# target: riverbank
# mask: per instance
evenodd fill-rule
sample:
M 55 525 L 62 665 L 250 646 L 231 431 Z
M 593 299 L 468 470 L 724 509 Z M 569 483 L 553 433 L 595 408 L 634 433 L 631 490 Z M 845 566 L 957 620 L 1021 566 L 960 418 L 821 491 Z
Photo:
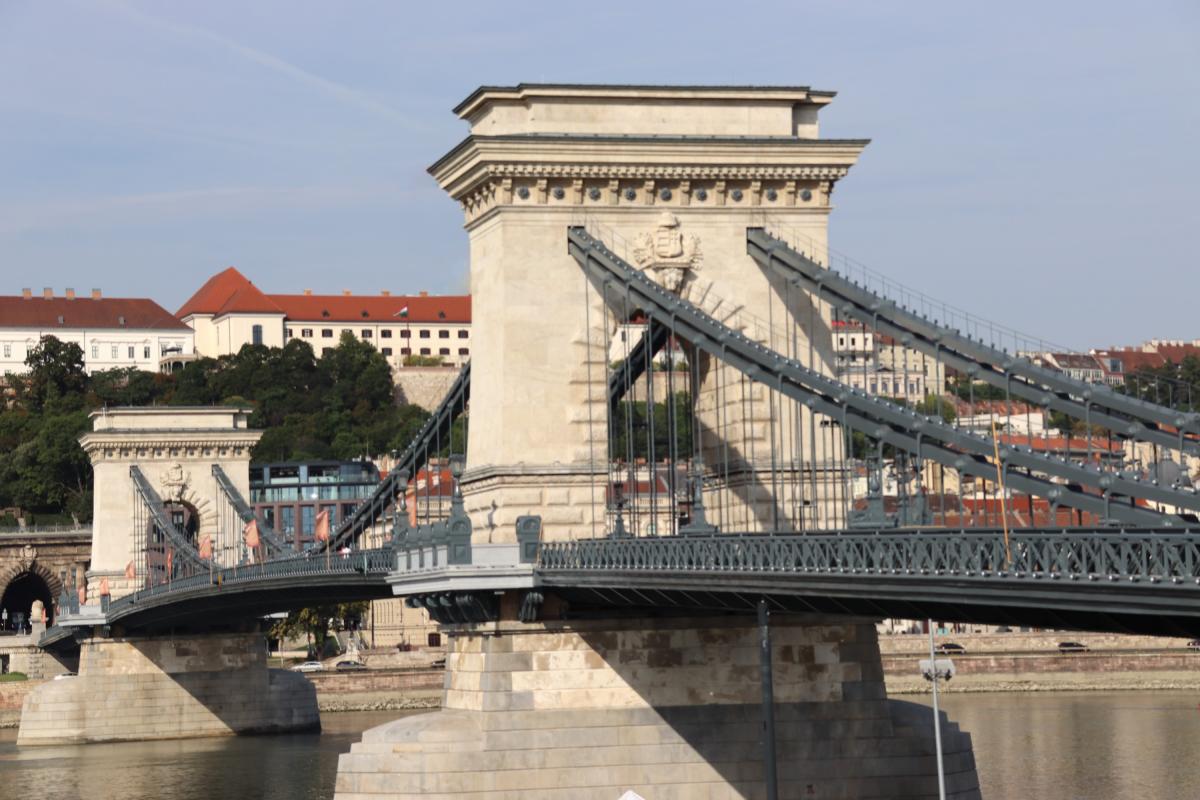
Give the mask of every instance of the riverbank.
M 963 652 L 937 656 L 950 659 L 956 670 L 955 678 L 940 688 L 947 693 L 1018 692 L 1200 691 L 1200 651 L 1188 648 L 1186 639 L 1061 632 L 1046 633 L 966 634 L 945 634 L 934 637 L 937 644 L 952 643 L 961 646 Z M 880 646 L 888 695 L 929 694 L 931 685 L 920 675 L 920 661 L 928 658 L 929 639 L 923 635 L 880 636 Z M 1086 651 L 1061 653 L 1057 645 L 1065 640 L 1083 645 Z

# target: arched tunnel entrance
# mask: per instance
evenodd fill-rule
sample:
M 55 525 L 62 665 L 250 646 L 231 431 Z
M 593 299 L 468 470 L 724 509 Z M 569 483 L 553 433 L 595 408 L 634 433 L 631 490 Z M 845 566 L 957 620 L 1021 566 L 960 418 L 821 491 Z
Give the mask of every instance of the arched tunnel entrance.
M 45 608 L 47 624 L 52 624 L 54 611 L 52 591 L 44 578 L 33 572 L 23 572 L 14 577 L 4 589 L 0 602 L 0 616 L 5 631 L 17 631 L 19 627 L 28 630 L 31 609 L 35 600 L 40 600 Z

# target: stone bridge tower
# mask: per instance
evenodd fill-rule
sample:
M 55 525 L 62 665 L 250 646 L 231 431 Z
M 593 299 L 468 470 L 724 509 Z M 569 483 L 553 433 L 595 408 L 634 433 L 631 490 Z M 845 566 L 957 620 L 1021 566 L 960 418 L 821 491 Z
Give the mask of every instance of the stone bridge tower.
M 464 210 L 469 237 L 474 331 L 469 461 L 463 487 L 477 536 L 493 541 L 512 540 L 517 515 L 540 512 L 547 539 L 586 535 L 606 486 L 605 338 L 619 324 L 567 251 L 566 228 L 581 224 L 626 260 L 748 335 L 824 370 L 832 367 L 828 308 L 814 306 L 805 294 L 773 283 L 746 253 L 746 228 L 769 225 L 824 260 L 833 186 L 854 164 L 867 141 L 819 139 L 818 114 L 834 95 L 806 88 L 598 86 L 526 85 L 480 88 L 455 109 L 470 126 L 470 135 L 429 170 Z M 787 420 L 742 415 L 739 404 L 718 410 L 717 386 L 738 380 L 732 370 L 700 358 L 697 400 L 704 460 L 711 468 L 721 456 L 715 435 L 717 416 L 731 421 L 741 441 L 761 440 L 758 459 L 768 458 L 774 437 L 776 457 L 795 472 L 821 467 L 791 449 Z M 733 491 L 719 493 L 742 509 L 718 509 L 716 516 L 762 521 L 773 499 L 756 478 L 770 467 L 744 452 L 735 468 L 724 470 Z M 816 525 L 837 523 L 824 497 L 804 497 Z M 774 335 L 794 319 L 801 326 L 799 337 Z M 820 482 L 793 480 L 794 491 Z M 830 451 L 815 460 L 838 460 Z
M 248 497 L 250 453 L 262 433 L 248 428 L 249 409 L 228 407 L 165 407 L 110 408 L 92 413 L 93 430 L 79 439 L 94 468 L 94 509 L 91 566 L 87 574 L 89 598 L 98 597 L 100 580 L 107 578 L 113 599 L 141 587 L 145 581 L 146 555 L 142 550 L 150 523 L 132 476 L 132 467 L 137 469 L 187 535 L 195 541 L 206 535 L 212 538 L 216 563 L 231 563 L 240 544 L 241 527 L 214 475 L 214 466 L 220 467 L 243 498 Z M 132 581 L 126 577 L 126 569 L 132 561 L 136 576 Z

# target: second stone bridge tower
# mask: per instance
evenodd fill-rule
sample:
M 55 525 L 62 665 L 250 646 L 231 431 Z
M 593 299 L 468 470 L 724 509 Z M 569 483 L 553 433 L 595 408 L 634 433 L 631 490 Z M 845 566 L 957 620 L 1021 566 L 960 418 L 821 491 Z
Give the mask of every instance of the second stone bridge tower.
M 464 489 L 477 540 L 512 541 L 518 515 L 541 514 L 547 540 L 594 533 L 607 487 L 605 369 L 611 357 L 605 346 L 625 322 L 618 305 L 591 287 L 567 249 L 566 229 L 580 225 L 659 282 L 774 349 L 828 372 L 832 364 L 828 308 L 775 282 L 746 254 L 746 229 L 769 222 L 819 256 L 825 253 L 833 188 L 855 163 L 867 141 L 819 139 L 818 115 L 834 94 L 801 87 L 689 87 L 521 85 L 509 88 L 482 87 L 454 109 L 470 126 L 470 135 L 429 169 L 440 185 L 462 205 L 469 235 L 474 342 L 468 461 Z M 797 453 L 789 426 L 811 426 L 811 417 L 767 418 L 720 397 L 719 389 L 736 378 L 731 369 L 699 356 L 694 386 L 703 460 L 724 482 L 706 481 L 710 517 L 755 521 L 768 519 L 770 503 L 803 503 L 815 528 L 841 523 L 827 494 L 838 479 L 811 479 L 840 458 L 840 439 L 830 436 L 819 451 Z M 763 487 L 771 456 L 789 473 L 774 492 L 804 494 L 793 498 L 773 497 Z M 716 435 L 718 421 L 748 447 L 732 456 Z M 767 390 L 754 385 L 747 390 L 761 401 Z

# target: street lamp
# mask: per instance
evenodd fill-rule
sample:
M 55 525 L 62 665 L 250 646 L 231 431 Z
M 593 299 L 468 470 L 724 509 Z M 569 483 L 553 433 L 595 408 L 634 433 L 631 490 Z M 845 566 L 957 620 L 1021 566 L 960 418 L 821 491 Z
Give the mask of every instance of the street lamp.
M 932 683 L 933 710 L 939 793 L 939 800 L 946 800 L 943 755 L 941 740 L 939 703 L 938 698 L 938 683 L 940 679 L 948 682 L 955 676 L 955 669 L 953 663 L 948 659 L 936 659 L 934 644 L 934 625 L 933 620 L 928 620 L 930 658 L 926 660 L 920 660 L 919 666 L 924 678 Z

